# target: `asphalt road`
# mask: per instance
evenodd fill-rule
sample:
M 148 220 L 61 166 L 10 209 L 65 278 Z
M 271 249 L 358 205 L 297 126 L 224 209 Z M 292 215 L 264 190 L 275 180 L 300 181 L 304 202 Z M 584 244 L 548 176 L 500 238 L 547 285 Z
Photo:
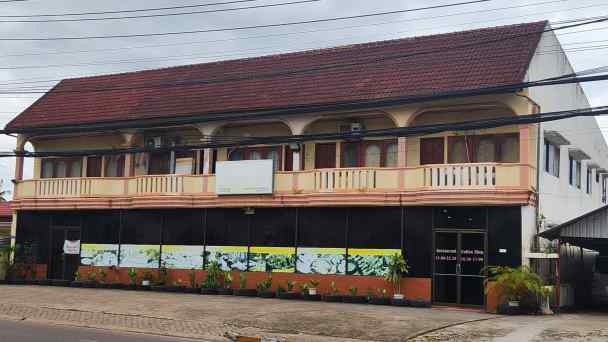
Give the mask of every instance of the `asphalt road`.
M 104 330 L 42 324 L 23 321 L 14 321 L 0 320 L 0 342 L 136 342 L 191 342 L 196 340 L 138 334 L 122 333 Z

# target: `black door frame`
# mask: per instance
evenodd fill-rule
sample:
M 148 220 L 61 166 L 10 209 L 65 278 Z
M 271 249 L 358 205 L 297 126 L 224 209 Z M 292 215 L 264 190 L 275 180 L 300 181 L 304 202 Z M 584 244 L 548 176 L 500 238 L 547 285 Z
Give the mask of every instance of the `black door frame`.
M 77 231 L 80 241 L 82 238 L 82 230 L 80 226 L 54 226 L 52 225 L 48 228 L 50 229 L 49 240 L 49 260 L 47 270 L 47 278 L 52 280 L 53 270 L 53 261 L 54 256 L 53 249 L 54 234 L 58 233 L 63 235 L 63 241 L 67 240 L 69 230 L 70 231 Z M 70 278 L 66 278 L 66 267 L 65 256 L 62 252 L 61 261 L 61 279 L 72 279 Z
M 483 305 L 462 304 L 462 286 L 461 261 L 462 235 L 469 234 L 482 234 L 484 241 L 484 267 L 486 267 L 488 263 L 488 235 L 486 230 L 482 229 L 464 229 L 442 228 L 433 229 L 432 238 L 432 257 L 431 288 L 431 296 L 433 303 L 444 305 L 460 306 L 467 307 L 486 307 L 486 300 L 485 293 L 482 293 L 483 301 Z M 457 285 L 456 294 L 457 296 L 456 303 L 439 302 L 435 300 L 435 278 L 438 274 L 435 273 L 436 263 L 436 233 L 449 233 L 456 234 L 457 238 L 457 244 L 456 248 L 457 254 L 457 267 L 455 276 L 456 278 L 456 287 Z

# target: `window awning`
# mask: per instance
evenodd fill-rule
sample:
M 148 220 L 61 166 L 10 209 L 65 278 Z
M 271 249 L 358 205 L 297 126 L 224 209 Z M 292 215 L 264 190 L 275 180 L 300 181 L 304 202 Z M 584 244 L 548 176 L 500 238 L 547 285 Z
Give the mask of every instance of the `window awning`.
M 597 163 L 593 161 L 591 161 L 586 164 L 587 166 L 587 168 L 592 169 L 599 169 L 600 167 L 601 166 Z M 599 173 L 599 170 L 598 171 Z
M 565 138 L 560 132 L 554 131 L 548 130 L 550 131 L 544 131 L 544 137 L 547 141 L 556 146 L 569 145 L 570 145 L 570 141 Z
M 582 150 L 578 148 L 571 148 L 567 151 L 569 151 L 569 154 L 573 159 L 581 161 L 582 160 L 587 160 L 591 159 L 589 155 L 588 155 Z

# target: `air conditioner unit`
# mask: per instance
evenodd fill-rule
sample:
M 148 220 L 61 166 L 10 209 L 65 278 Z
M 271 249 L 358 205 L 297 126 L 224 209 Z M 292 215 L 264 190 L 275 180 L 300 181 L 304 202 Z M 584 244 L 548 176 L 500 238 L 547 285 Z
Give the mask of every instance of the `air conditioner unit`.
M 159 136 L 157 137 L 151 137 L 146 139 L 146 144 L 145 142 L 146 147 L 151 148 L 159 148 L 163 147 L 163 138 Z
M 358 132 L 362 130 L 364 128 L 363 127 L 362 123 L 356 122 L 354 123 L 342 124 L 341 123 L 339 127 L 339 131 L 340 133 L 353 132 Z

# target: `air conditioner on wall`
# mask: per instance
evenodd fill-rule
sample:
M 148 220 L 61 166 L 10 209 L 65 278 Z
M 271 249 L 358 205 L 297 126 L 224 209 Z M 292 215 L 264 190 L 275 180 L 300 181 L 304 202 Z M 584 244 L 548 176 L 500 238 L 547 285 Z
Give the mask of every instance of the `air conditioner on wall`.
M 340 133 L 351 132 L 358 132 L 362 130 L 364 128 L 363 127 L 362 123 L 356 122 L 354 123 L 342 124 L 341 123 L 339 127 L 339 131 Z

